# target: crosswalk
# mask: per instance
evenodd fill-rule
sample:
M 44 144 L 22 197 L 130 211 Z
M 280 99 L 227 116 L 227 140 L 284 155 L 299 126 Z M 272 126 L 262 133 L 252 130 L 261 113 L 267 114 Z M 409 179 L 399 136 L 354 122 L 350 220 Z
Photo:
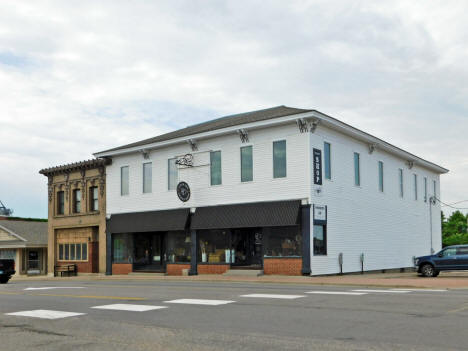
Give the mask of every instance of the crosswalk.
M 192 298 L 185 298 L 163 301 L 163 305 L 124 304 L 126 303 L 91 306 L 90 309 L 119 311 L 130 312 L 147 312 L 159 310 L 164 310 L 170 308 L 168 305 L 187 305 L 210 306 L 220 306 L 237 303 L 242 302 L 246 299 L 256 300 L 261 299 L 270 299 L 291 300 L 302 299 L 316 295 L 363 296 L 373 294 L 377 295 L 382 294 L 409 294 L 417 292 L 445 292 L 448 290 L 436 289 L 398 289 L 351 289 L 347 291 L 333 290 L 314 290 L 304 292 L 304 295 L 290 294 L 254 293 L 239 295 L 237 300 L 204 299 Z M 53 320 L 66 318 L 83 316 L 89 314 L 84 312 L 74 312 L 53 310 L 37 309 L 38 310 L 22 311 L 5 313 L 5 315 L 10 316 L 36 318 Z M 45 289 L 51 289 L 54 287 L 48 287 Z

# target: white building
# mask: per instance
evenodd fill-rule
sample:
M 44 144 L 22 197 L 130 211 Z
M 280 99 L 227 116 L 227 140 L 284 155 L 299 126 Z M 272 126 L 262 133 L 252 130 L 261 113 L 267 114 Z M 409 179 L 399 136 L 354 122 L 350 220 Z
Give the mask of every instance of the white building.
M 443 168 L 317 111 L 278 106 L 273 108 L 225 117 L 117 148 L 96 153 L 96 157 L 111 158 L 113 163 L 107 167 L 107 273 L 125 273 L 135 270 L 165 271 L 169 274 L 182 274 L 183 269 L 190 269 L 190 273 L 221 273 L 235 267 L 264 269 L 265 274 L 321 274 L 402 268 L 412 266 L 412 258 L 441 249 L 440 203 L 431 199 L 440 197 L 440 175 L 449 171 Z M 186 202 L 184 197 L 187 186 L 190 190 L 190 197 Z

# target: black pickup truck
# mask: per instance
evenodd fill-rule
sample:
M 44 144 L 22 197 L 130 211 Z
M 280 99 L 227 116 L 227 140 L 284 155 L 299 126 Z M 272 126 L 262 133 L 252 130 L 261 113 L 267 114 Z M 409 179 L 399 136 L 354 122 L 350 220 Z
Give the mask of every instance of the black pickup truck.
M 0 284 L 6 284 L 10 279 L 13 274 L 15 274 L 15 261 L 11 259 L 0 259 Z

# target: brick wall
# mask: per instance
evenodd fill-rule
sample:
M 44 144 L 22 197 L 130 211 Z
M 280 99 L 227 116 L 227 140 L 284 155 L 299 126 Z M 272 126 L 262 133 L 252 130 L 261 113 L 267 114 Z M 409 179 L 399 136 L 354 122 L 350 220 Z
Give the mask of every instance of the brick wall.
M 226 265 L 218 264 L 215 265 L 211 264 L 198 264 L 198 274 L 222 274 L 226 272 L 226 271 L 230 269 L 230 265 Z
M 131 264 L 112 264 L 112 274 L 115 275 L 122 275 L 131 273 L 133 270 L 133 265 Z
M 264 258 L 264 274 L 285 275 L 301 275 L 302 263 L 302 258 Z
M 88 261 L 84 262 L 70 261 L 61 261 L 57 262 L 57 265 L 68 264 L 76 264 L 78 273 L 98 273 L 99 256 L 98 249 L 98 242 L 89 242 L 88 245 Z
M 190 264 L 167 264 L 166 269 L 166 271 L 167 275 L 176 276 L 181 276 L 182 274 L 182 270 L 185 269 L 190 269 Z

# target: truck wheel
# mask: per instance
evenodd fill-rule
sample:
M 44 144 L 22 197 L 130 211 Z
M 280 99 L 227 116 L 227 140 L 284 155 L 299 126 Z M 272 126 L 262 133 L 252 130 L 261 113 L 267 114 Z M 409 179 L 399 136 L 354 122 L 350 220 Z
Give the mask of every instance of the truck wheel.
M 421 272 L 424 277 L 433 277 L 437 276 L 436 272 L 434 268 L 431 264 L 424 264 L 421 268 Z
M 12 277 L 8 276 L 3 276 L 1 277 L 0 278 L 0 284 L 6 284 L 9 280 Z

